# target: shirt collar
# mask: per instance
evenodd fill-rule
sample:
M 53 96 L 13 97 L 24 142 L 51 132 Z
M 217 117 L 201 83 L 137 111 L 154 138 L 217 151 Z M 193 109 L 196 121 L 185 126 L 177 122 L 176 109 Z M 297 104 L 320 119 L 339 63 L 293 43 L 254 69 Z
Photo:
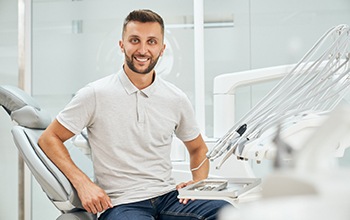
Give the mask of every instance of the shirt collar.
M 158 78 L 156 73 L 154 76 L 154 80 L 151 85 L 141 90 L 138 89 L 130 80 L 126 74 L 123 68 L 119 71 L 118 76 L 120 81 L 126 91 L 129 95 L 134 93 L 138 91 L 140 91 L 146 95 L 148 97 L 154 92 L 158 84 Z

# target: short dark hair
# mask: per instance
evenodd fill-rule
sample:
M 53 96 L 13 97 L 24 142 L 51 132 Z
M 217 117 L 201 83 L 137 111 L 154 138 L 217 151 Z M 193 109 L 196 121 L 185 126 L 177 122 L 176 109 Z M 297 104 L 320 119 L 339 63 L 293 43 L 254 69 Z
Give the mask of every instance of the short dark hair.
M 139 10 L 135 10 L 129 13 L 129 15 L 125 18 L 123 26 L 123 34 L 124 34 L 127 24 L 131 21 L 136 21 L 144 23 L 149 22 L 156 22 L 160 24 L 162 33 L 164 36 L 164 22 L 161 16 L 158 14 L 148 9 L 141 9 Z

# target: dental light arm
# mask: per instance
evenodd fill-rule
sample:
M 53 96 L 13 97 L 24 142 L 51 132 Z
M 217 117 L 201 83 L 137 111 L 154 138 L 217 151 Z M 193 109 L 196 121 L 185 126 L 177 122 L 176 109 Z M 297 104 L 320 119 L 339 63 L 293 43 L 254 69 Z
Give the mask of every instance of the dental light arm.
M 270 150 L 270 146 L 263 146 L 271 143 L 277 124 L 282 124 L 281 131 L 285 133 L 292 130 L 295 138 L 302 137 L 302 132 L 308 128 L 312 129 L 317 120 L 317 116 L 322 116 L 328 113 L 334 109 L 344 97 L 350 87 L 350 66 L 349 62 L 350 56 L 349 50 L 350 34 L 349 26 L 345 25 L 339 25 L 328 30 L 293 68 L 291 68 L 273 89 L 255 106 L 245 115 L 225 134 L 220 138 L 215 146 L 207 155 L 208 159 L 213 160 L 223 156 L 218 166 L 219 168 L 233 153 L 240 159 L 249 159 L 260 160 L 265 157 L 266 158 Z M 299 132 L 290 128 L 296 126 L 301 131 Z M 316 116 L 310 119 L 309 115 Z

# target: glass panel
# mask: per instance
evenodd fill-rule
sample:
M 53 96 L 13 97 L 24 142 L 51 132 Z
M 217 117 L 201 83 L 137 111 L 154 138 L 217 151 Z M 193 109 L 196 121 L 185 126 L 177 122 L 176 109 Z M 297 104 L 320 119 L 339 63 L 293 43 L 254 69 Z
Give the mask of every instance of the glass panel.
M 1 188 L 0 191 L 0 219 L 18 219 L 18 153 L 10 132 L 13 125 L 8 114 L 0 106 L 0 120 L 1 124 L 0 129 L 1 150 L 0 159 L 0 176 L 1 174 L 0 183 Z M 18 38 L 18 24 L 17 1 L 9 0 L 1 0 L 0 3 L 0 85 L 12 85 L 17 86 L 18 82 L 18 48 L 17 44 Z
M 350 16 L 350 1 L 339 0 L 329 1 L 324 0 L 308 4 L 302 0 L 290 1 L 286 2 L 270 0 L 263 1 L 251 0 L 251 28 L 252 64 L 252 68 L 258 68 L 278 65 L 291 64 L 299 61 L 302 57 L 327 30 L 334 26 L 341 24 L 348 24 Z
M 120 51 L 118 44 L 121 34 L 121 23 L 128 12 L 133 9 L 128 7 L 134 3 L 123 4 L 119 1 L 34 1 L 33 8 L 33 71 L 34 95 L 50 102 L 45 96 L 59 96 L 67 101 L 77 89 L 91 81 L 114 72 L 119 69 L 122 63 L 123 55 Z M 192 21 L 192 2 L 182 0 L 175 3 L 171 1 L 164 1 L 160 2 L 150 1 L 146 3 L 135 1 L 139 8 L 145 8 L 155 5 L 153 10 L 162 15 L 167 25 L 166 36 L 167 49 L 158 68 L 160 73 L 162 69 L 162 77 L 166 78 L 181 88 L 192 97 L 193 91 L 193 30 L 188 28 L 184 24 Z

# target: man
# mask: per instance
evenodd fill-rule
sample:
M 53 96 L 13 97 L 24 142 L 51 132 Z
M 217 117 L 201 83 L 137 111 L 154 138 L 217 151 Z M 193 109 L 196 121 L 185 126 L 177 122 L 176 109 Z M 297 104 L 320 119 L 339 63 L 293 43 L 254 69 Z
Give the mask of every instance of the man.
M 81 89 L 67 106 L 56 118 L 41 136 L 39 140 L 39 145 L 49 157 L 66 176 L 75 188 L 84 208 L 89 212 L 102 214 L 99 219 L 215 219 L 217 211 L 227 203 L 223 201 L 216 201 L 177 199 L 177 189 L 208 177 L 209 163 L 206 159 L 207 148 L 200 134 L 191 105 L 185 94 L 173 85 L 159 78 L 154 70 L 155 65 L 165 49 L 164 38 L 164 26 L 162 18 L 157 14 L 149 10 L 137 10 L 130 13 L 125 20 L 123 27 L 122 40 L 118 43 L 125 56 L 125 61 L 122 69 L 117 73 L 103 78 L 92 83 Z M 92 156 L 96 181 L 92 182 L 72 161 L 63 143 L 74 135 L 80 133 L 86 126 L 92 151 Z M 193 179 L 187 183 L 182 183 L 175 186 L 175 182 L 171 177 L 171 169 L 170 152 L 171 144 L 174 134 L 183 141 L 189 153 Z

